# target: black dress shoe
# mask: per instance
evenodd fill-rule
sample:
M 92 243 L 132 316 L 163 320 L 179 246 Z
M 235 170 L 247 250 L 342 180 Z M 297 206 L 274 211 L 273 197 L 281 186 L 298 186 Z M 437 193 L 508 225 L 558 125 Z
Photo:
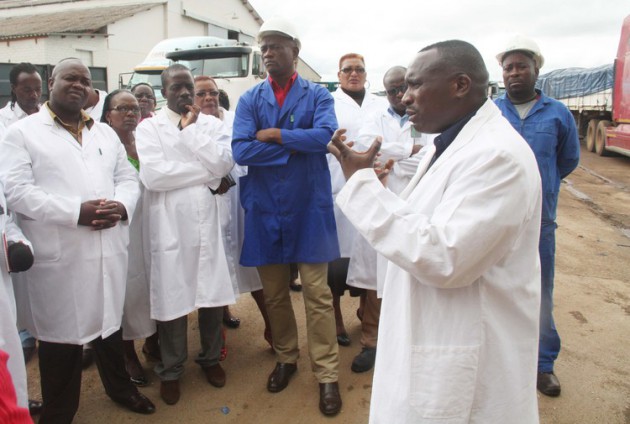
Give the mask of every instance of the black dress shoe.
M 41 401 L 28 399 L 28 407 L 30 415 L 33 416 L 41 414 L 43 407 L 43 402 Z
M 301 292 L 303 288 L 301 284 L 299 284 L 294 281 L 293 281 L 289 283 L 289 287 L 291 291 L 297 292 Z
M 348 334 L 346 333 L 341 334 L 337 335 L 337 340 L 339 345 L 342 346 L 348 346 L 351 344 L 351 340 Z
M 137 392 L 127 398 L 117 399 L 116 398 L 115 402 L 125 407 L 131 411 L 136 413 L 145 414 L 151 414 L 155 412 L 155 407 L 153 403 L 145 396 L 139 392 Z
M 290 377 L 294 374 L 297 369 L 297 365 L 288 363 L 277 363 L 273 371 L 270 375 L 268 379 L 267 388 L 269 392 L 276 393 L 281 391 L 287 387 L 289 382 Z
M 238 328 L 240 325 L 240 319 L 235 317 L 224 317 L 223 320 L 223 324 L 227 327 L 234 329 Z
M 364 347 L 361 352 L 354 359 L 351 366 L 351 370 L 356 373 L 360 373 L 368 371 L 374 367 L 376 353 L 376 349 L 372 348 Z
M 553 372 L 539 372 L 537 376 L 537 389 L 545 395 L 552 397 L 556 397 L 560 395 L 561 391 L 561 387 L 560 383 L 558 379 Z
M 325 415 L 329 416 L 336 415 L 340 411 L 342 406 L 342 402 L 339 391 L 338 382 L 332 383 L 320 383 L 320 398 L 319 407 L 321 412 Z

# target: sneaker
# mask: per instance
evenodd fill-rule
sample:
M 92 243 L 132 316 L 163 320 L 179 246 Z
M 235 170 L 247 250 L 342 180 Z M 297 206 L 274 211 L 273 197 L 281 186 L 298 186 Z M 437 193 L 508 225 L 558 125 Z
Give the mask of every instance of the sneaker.
M 356 373 L 360 373 L 368 371 L 374 367 L 376 352 L 376 348 L 372 348 L 364 347 L 361 352 L 354 359 L 351 366 L 351 370 Z

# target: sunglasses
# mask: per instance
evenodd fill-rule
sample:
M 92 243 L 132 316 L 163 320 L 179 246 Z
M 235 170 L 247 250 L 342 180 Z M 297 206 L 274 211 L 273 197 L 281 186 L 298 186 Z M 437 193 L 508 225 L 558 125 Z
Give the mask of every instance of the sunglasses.
M 365 73 L 366 72 L 365 68 L 361 67 L 355 67 L 357 68 L 350 67 L 346 67 L 339 70 L 346 75 L 350 75 L 354 72 L 356 72 L 356 74 L 361 75 Z

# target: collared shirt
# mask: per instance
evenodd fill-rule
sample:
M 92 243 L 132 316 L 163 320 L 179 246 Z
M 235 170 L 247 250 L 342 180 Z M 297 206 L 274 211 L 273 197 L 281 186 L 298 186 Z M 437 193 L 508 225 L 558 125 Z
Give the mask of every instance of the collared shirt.
M 48 102 L 46 102 L 45 105 L 50 114 L 54 121 L 71 134 L 79 144 L 82 144 L 82 130 L 87 126 L 88 130 L 92 128 L 94 121 L 84 110 L 81 110 L 81 118 L 78 123 L 77 129 L 75 130 L 74 126 L 66 123 L 61 120 L 54 112 L 50 107 Z
M 429 165 L 430 168 L 433 164 L 439 157 L 452 143 L 463 128 L 470 120 L 476 113 L 478 108 L 450 126 L 434 139 L 434 143 L 436 150 L 432 160 Z
M 402 116 L 397 113 L 390 105 L 387 109 L 387 111 L 392 117 L 396 119 L 399 124 L 400 128 L 401 128 L 409 121 L 409 117 L 406 113 Z
M 167 118 L 168 116 L 169 121 L 173 123 L 176 126 L 181 129 L 180 127 L 181 115 L 167 107 L 165 107 Z
M 292 86 L 297 78 L 297 72 L 295 72 L 284 87 L 280 87 L 269 75 L 269 80 L 276 99 L 279 106 L 282 107 L 283 104 Z

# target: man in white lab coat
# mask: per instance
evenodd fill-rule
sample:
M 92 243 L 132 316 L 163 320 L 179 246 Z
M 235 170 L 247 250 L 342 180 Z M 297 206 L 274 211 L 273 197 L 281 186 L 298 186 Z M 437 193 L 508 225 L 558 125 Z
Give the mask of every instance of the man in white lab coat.
M 392 159 L 393 165 L 387 179 L 387 188 L 396 194 L 401 193 L 415 173 L 420 159 L 424 153 L 423 147 L 432 142 L 433 136 L 417 132 L 413 129 L 402 100 L 407 87 L 404 80 L 406 69 L 399 65 L 388 70 L 383 77 L 383 84 L 386 92 L 388 103 L 379 110 L 366 116 L 356 139 L 355 150 L 367 150 L 376 137 L 380 137 L 382 141 L 379 160 L 382 164 Z M 361 340 L 362 350 L 354 359 L 351 366 L 352 371 L 360 373 L 373 369 L 376 353 L 378 325 L 380 313 L 382 292 L 377 294 L 377 275 L 381 274 L 377 270 L 377 254 L 364 237 L 359 236 L 355 238 L 349 266 L 347 285 L 365 290 L 361 326 Z M 384 260 L 382 268 L 387 265 Z
M 0 147 L 3 160 L 1 165 L 7 201 L 11 209 L 16 212 L 23 232 L 33 245 L 36 260 L 32 268 L 14 279 L 19 320 L 40 341 L 39 354 L 43 407 L 40 423 L 71 422 L 78 408 L 81 380 L 82 345 L 90 341 L 94 348 L 96 361 L 106 392 L 111 399 L 135 412 L 152 414 L 155 406 L 132 385 L 124 367 L 120 329 L 127 269 L 128 222 L 132 215 L 140 192 L 135 171 L 127 161 L 125 149 L 112 129 L 91 119 L 83 110 L 91 84 L 89 69 L 77 59 L 66 59 L 56 66 L 49 81 L 50 100 L 38 112 L 19 121 L 10 127 Z
M 40 108 L 40 104 L 42 89 L 42 80 L 35 66 L 27 62 L 23 62 L 15 65 L 11 70 L 9 74 L 9 80 L 11 87 L 11 99 L 4 108 L 0 109 L 0 126 L 8 127 L 21 119 L 38 112 Z M 24 360 L 27 364 L 36 351 L 36 339 L 25 329 L 21 329 L 19 332 L 23 351 Z M 30 412 L 34 415 L 41 412 L 42 402 L 37 400 L 29 400 L 28 404 Z M 5 127 L 4 130 L 0 129 L 0 140 L 6 129 Z M 15 303 L 12 289 L 11 291 L 11 301 Z M 16 387 L 19 396 L 21 389 Z
M 15 65 L 11 70 L 9 76 L 9 80 L 11 87 L 11 99 L 0 111 L 0 124 L 8 127 L 14 123 L 25 117 L 38 112 L 40 107 L 40 101 L 42 90 L 42 80 L 36 68 L 31 63 L 24 62 Z
M 541 187 L 536 162 L 531 150 L 486 96 L 488 74 L 479 52 L 467 42 L 452 40 L 425 47 L 410 65 L 405 78 L 408 88 L 402 100 L 416 131 L 439 134 L 425 155 L 409 185 L 399 196 L 384 188 L 371 166 L 380 142 L 363 154 L 355 153 L 344 144 L 339 133 L 334 136 L 330 148 L 339 159 L 348 181 L 337 197 L 337 204 L 374 248 L 389 260 L 384 289 L 370 413 L 370 423 L 538 423 L 536 380 L 540 286 L 540 268 L 537 250 L 541 205 Z
M 144 120 L 137 129 L 136 141 L 140 165 L 140 178 L 145 187 L 144 223 L 148 226 L 145 252 L 150 252 L 151 317 L 157 321 L 161 353 L 161 361 L 155 369 L 161 381 L 160 395 L 170 405 L 177 403 L 180 397 L 179 379 L 183 373 L 187 354 L 187 315 L 198 309 L 199 329 L 202 350 L 195 360 L 203 369 L 209 383 L 216 387 L 223 387 L 227 379 L 220 363 L 222 306 L 236 303 L 221 235 L 218 200 L 211 190 L 217 190 L 223 176 L 228 174 L 234 164 L 230 147 L 230 133 L 220 120 L 213 116 L 200 114 L 200 107 L 193 104 L 194 84 L 190 69 L 176 63 L 162 73 L 162 93 L 168 104 L 153 117 Z

